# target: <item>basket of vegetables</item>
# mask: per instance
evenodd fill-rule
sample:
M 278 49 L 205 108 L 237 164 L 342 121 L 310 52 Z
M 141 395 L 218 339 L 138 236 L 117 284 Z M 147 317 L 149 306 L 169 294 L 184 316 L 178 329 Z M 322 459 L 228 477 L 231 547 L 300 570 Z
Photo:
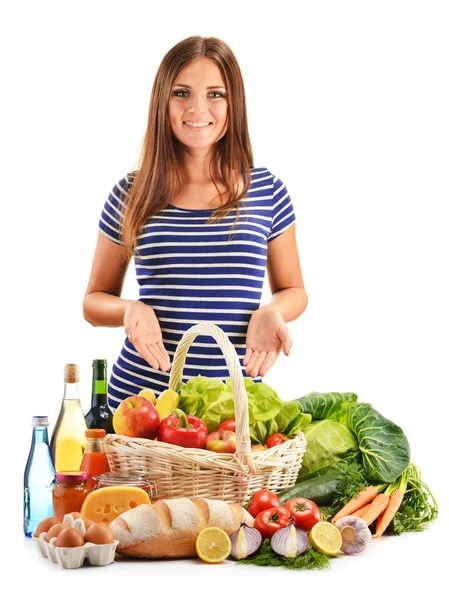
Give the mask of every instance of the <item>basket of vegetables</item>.
M 195 394 L 184 394 L 183 401 L 158 422 L 158 427 L 151 439 L 120 434 L 114 423 L 114 430 L 118 433 L 106 435 L 105 446 L 111 471 L 137 471 L 145 473 L 148 479 L 155 482 L 157 489 L 157 499 L 198 497 L 244 503 L 249 500 L 254 490 L 264 488 L 277 492 L 294 485 L 301 466 L 306 447 L 306 439 L 300 430 L 301 416 L 296 405 L 287 407 L 280 417 L 292 424 L 288 438 L 284 435 L 281 442 L 267 449 L 262 443 L 270 431 L 266 425 L 271 415 L 277 414 L 281 408 L 271 414 L 272 405 L 251 403 L 251 433 L 248 399 L 248 384 L 258 385 L 248 378 L 243 377 L 238 355 L 224 331 L 214 324 L 202 321 L 185 332 L 177 347 L 172 364 L 168 389 L 163 393 L 165 398 L 179 398 L 178 392 L 188 384 L 182 384 L 182 375 L 188 349 L 198 335 L 209 335 L 215 339 L 225 357 L 230 375 L 227 394 L 221 394 L 219 406 L 210 409 L 208 417 L 204 420 L 195 415 Z M 218 452 L 205 448 L 207 437 L 216 430 L 226 416 L 226 410 L 232 410 L 235 421 L 235 452 Z M 262 427 L 266 427 L 259 448 L 253 443 Z M 221 442 L 226 438 L 225 432 L 217 432 L 217 436 Z M 163 402 L 160 396 L 156 406 Z

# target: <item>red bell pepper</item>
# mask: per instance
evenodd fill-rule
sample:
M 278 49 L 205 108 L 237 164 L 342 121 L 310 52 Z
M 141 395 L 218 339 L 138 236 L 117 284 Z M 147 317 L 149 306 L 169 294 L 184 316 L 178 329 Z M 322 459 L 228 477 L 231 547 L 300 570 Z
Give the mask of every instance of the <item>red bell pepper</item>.
M 164 442 L 188 448 L 204 448 L 206 443 L 208 432 L 206 423 L 197 417 L 190 415 L 187 416 L 181 409 L 174 409 L 171 414 L 164 418 L 160 423 L 157 434 L 158 440 Z

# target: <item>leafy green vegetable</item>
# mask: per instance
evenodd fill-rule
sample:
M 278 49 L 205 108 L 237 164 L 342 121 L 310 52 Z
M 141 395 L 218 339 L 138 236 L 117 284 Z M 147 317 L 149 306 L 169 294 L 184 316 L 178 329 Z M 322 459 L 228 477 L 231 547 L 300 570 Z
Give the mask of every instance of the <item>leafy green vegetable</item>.
M 279 431 L 291 437 L 299 432 L 304 425 L 310 422 L 312 416 L 301 414 L 296 401 L 288 402 L 283 402 L 274 389 L 262 382 L 255 382 L 249 377 L 244 379 L 248 400 L 248 410 L 251 442 L 264 444 L 268 436 Z M 234 418 L 234 402 L 232 386 L 229 378 L 226 382 L 198 375 L 181 384 L 178 390 L 180 396 L 179 408 L 188 414 L 194 415 L 202 419 L 207 424 L 209 433 L 216 430 L 219 424 L 225 420 Z
M 319 420 L 329 418 L 339 411 L 343 403 L 353 403 L 357 401 L 357 395 L 353 393 L 323 393 L 313 392 L 296 400 L 300 411 L 311 414 L 313 420 Z
M 310 545 L 308 550 L 304 554 L 294 558 L 285 558 L 279 556 L 272 550 L 270 540 L 265 540 L 262 544 L 258 552 L 252 557 L 236 561 L 239 564 L 251 564 L 259 566 L 277 566 L 295 570 L 298 569 L 319 569 L 328 568 L 331 559 L 336 558 L 318 552 Z
M 394 481 L 408 466 L 410 459 L 410 449 L 408 440 L 403 431 L 400 427 L 384 417 L 369 404 L 365 403 L 347 405 L 346 414 L 342 417 L 348 427 L 357 437 L 363 463 L 365 477 L 369 483 L 374 484 L 389 483 Z
M 313 421 L 303 429 L 307 442 L 306 451 L 303 460 L 302 468 L 300 472 L 302 476 L 332 465 L 338 461 L 349 456 L 354 456 L 358 451 L 359 447 L 356 439 L 349 429 L 344 425 L 330 419 L 324 419 L 317 421 Z

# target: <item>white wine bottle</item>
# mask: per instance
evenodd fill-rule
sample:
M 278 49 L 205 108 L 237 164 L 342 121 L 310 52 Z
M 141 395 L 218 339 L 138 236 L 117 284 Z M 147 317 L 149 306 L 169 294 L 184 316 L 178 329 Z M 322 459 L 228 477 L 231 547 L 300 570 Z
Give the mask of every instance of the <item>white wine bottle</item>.
M 60 412 L 52 434 L 50 447 L 55 467 L 56 472 L 71 470 L 79 470 L 83 457 L 85 446 L 85 433 L 87 426 L 79 398 L 79 368 L 77 364 L 67 363 L 64 369 L 64 393 Z

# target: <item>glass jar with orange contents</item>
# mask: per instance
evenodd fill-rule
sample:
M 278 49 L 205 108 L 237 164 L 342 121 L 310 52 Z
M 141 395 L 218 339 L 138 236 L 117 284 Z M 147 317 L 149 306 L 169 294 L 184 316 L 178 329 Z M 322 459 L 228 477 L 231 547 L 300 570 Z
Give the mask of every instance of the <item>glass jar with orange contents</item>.
M 85 498 L 92 490 L 88 483 L 89 473 L 82 471 L 62 471 L 55 474 L 56 484 L 53 489 L 53 506 L 54 516 L 62 523 L 65 514 L 73 512 L 80 512 L 83 503 Z

